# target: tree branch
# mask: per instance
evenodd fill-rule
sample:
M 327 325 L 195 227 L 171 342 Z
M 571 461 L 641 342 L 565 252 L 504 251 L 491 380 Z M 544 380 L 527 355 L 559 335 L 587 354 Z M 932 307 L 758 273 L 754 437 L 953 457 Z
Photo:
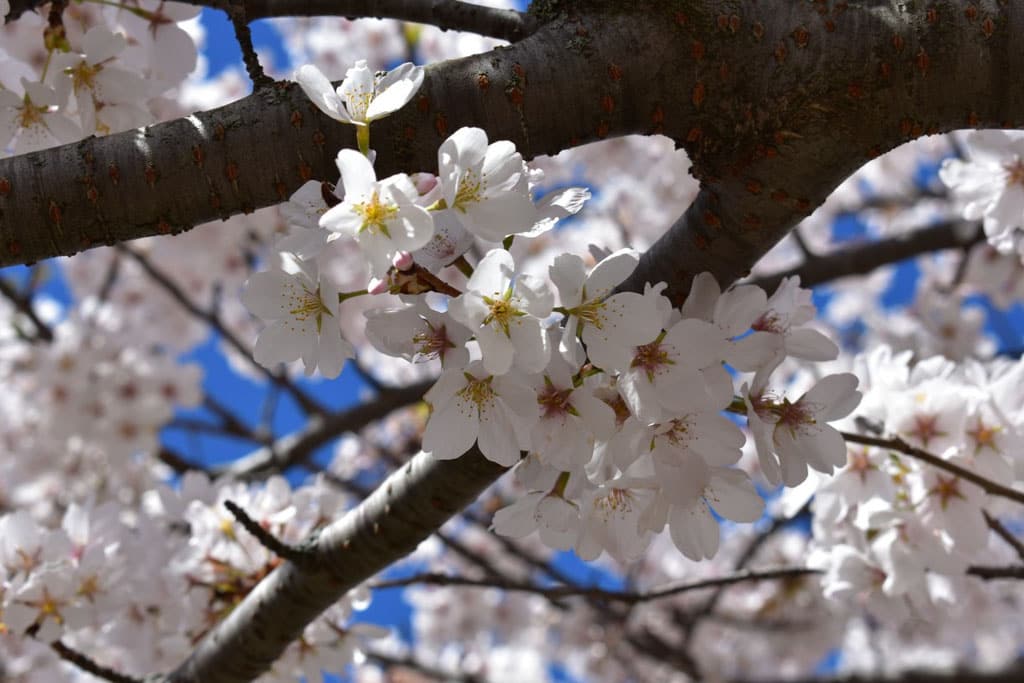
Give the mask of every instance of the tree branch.
M 248 21 L 276 17 L 344 16 L 351 19 L 366 18 L 394 19 L 436 26 L 443 30 L 465 31 L 512 42 L 528 37 L 537 29 L 539 23 L 534 16 L 527 13 L 489 7 L 456 0 L 244 0 L 245 16 Z M 189 4 L 217 8 L 217 0 L 182 0 Z
M 995 482 L 919 448 L 912 446 L 898 436 L 889 438 L 867 436 L 840 431 L 840 435 L 848 442 L 871 446 L 898 452 L 922 461 L 973 483 L 989 494 L 1009 499 L 1020 504 L 1024 504 L 1024 493 Z
M 52 329 L 44 322 L 40 319 L 33 308 L 31 298 L 25 296 L 18 292 L 16 288 L 3 278 L 0 278 L 0 295 L 8 299 L 15 309 L 25 315 L 30 321 L 35 329 L 35 333 L 38 338 L 48 343 L 53 341 L 54 337 Z
M 569 585 L 547 587 L 527 582 L 499 581 L 492 579 L 478 579 L 434 573 L 419 574 L 400 579 L 382 581 L 370 586 L 374 590 L 379 590 L 417 585 L 456 586 L 482 588 L 495 588 L 515 592 L 526 592 L 554 599 L 576 597 L 633 604 L 648 602 L 707 588 L 730 586 L 739 583 L 791 578 L 819 574 L 819 570 L 800 567 L 786 567 L 759 571 L 745 571 L 734 574 L 678 584 L 647 592 L 633 592 L 611 591 L 596 587 Z
M 269 447 L 260 449 L 221 468 L 212 470 L 213 476 L 226 475 L 243 478 L 256 478 L 283 471 L 292 466 L 302 464 L 317 449 L 345 432 L 357 430 L 397 409 L 410 405 L 422 399 L 423 395 L 433 384 L 433 379 L 409 386 L 380 393 L 371 400 L 343 412 L 311 418 L 301 430 L 277 440 Z
M 142 679 L 137 678 L 122 674 L 110 668 L 101 665 L 82 653 L 75 650 L 58 640 L 52 643 L 51 647 L 60 658 L 72 664 L 81 670 L 98 678 L 114 683 L 144 683 Z
M 752 278 L 747 282 L 758 286 L 768 292 L 774 291 L 785 277 L 799 276 L 802 287 L 810 287 L 853 275 L 864 275 L 882 266 L 936 251 L 967 248 L 985 240 L 984 232 L 977 225 L 972 231 L 969 223 L 951 222 L 928 227 L 882 240 L 861 242 L 825 255 L 815 256 L 794 268 L 784 272 Z M 970 236 L 964 237 L 968 230 Z
M 152 264 L 149 259 L 133 249 L 122 245 L 118 247 L 119 251 L 131 257 L 151 279 L 163 288 L 172 298 L 192 315 L 206 323 L 234 348 L 257 370 L 263 374 L 274 384 L 286 390 L 307 414 L 323 415 L 328 412 L 320 403 L 297 386 L 283 373 L 275 372 L 256 362 L 249 347 L 241 342 L 233 332 L 223 325 L 219 317 L 212 312 L 203 310 L 188 297 L 176 283 Z

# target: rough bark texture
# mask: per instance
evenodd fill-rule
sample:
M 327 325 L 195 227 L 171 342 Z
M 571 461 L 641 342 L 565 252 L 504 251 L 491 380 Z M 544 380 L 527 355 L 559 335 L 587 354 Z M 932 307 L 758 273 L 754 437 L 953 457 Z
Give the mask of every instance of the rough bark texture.
M 649 3 L 541 4 L 534 11 L 543 27 L 514 46 L 430 67 L 422 92 L 402 112 L 373 125 L 378 174 L 434 169 L 437 144 L 463 124 L 485 127 L 492 139 L 512 139 L 528 158 L 608 136 L 662 132 L 687 148 L 703 187 L 696 201 L 647 254 L 627 286 L 638 290 L 647 281 L 667 280 L 673 300 L 681 301 L 694 274 L 709 269 L 723 285 L 745 275 L 753 263 L 862 162 L 919 135 L 966 127 L 1015 127 L 1024 119 L 1024 52 L 1014 38 L 1024 34 L 1024 5 L 1003 0 L 678 0 Z M 281 202 L 307 178 L 334 178 L 333 153 L 354 143 L 353 131 L 322 116 L 294 85 L 280 84 L 227 107 L 139 130 L 0 161 L 0 265 L 23 263 L 144 236 L 177 232 L 199 223 Z M 268 667 L 309 621 L 349 590 L 407 554 L 500 475 L 503 470 L 473 451 L 456 461 L 437 462 L 421 454 L 311 544 L 320 562 L 314 566 L 284 564 L 239 605 L 166 680 L 178 683 L 233 683 L 251 680 Z

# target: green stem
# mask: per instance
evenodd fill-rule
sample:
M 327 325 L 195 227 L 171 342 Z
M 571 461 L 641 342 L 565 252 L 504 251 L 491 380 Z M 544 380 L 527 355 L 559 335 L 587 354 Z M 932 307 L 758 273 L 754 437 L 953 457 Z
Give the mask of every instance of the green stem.
M 459 256 L 452 264 L 457 268 L 468 278 L 472 277 L 474 270 L 464 256 Z
M 350 292 L 339 292 L 338 297 L 339 303 L 344 302 L 345 300 L 368 294 L 368 290 L 364 289 Z
M 559 497 L 564 497 L 564 493 L 570 478 L 570 472 L 564 471 L 559 474 L 559 475 L 550 493 Z
M 368 125 L 362 125 L 360 126 L 356 126 L 357 142 L 359 150 L 364 156 L 369 157 L 370 145 L 370 131 Z

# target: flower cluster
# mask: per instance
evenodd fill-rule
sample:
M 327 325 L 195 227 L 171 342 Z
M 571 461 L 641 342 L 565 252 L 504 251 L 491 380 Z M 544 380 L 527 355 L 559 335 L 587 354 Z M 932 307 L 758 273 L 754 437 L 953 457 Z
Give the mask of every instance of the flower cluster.
M 967 587 L 966 569 L 989 554 L 988 520 L 1001 511 L 999 501 L 966 477 L 919 461 L 894 448 L 850 444 L 845 465 L 833 479 L 819 483 L 814 503 L 817 549 L 812 563 L 828 571 L 823 579 L 826 596 L 858 603 L 878 618 L 898 623 L 911 616 L 928 617 L 938 605 L 954 603 Z M 910 352 L 893 354 L 884 346 L 861 359 L 860 376 L 867 378 L 865 400 L 859 411 L 862 423 L 873 433 L 897 435 L 907 445 L 928 451 L 949 464 L 993 482 L 1011 482 L 1020 478 L 1024 425 L 1021 390 L 1024 363 L 998 365 L 989 370 L 973 362 L 959 368 L 938 355 L 912 366 Z
M 223 504 L 230 499 L 267 530 L 288 542 L 298 542 L 337 514 L 345 500 L 320 482 L 293 490 L 282 477 L 258 486 L 224 482 L 213 484 L 203 475 L 187 474 L 176 492 L 163 485 L 149 492 L 140 511 L 109 502 L 101 505 L 70 505 L 56 526 L 49 529 L 24 510 L 0 516 L 0 635 L 31 635 L 39 645 L 58 642 L 88 645 L 90 656 L 98 662 L 115 662 L 122 671 L 140 674 L 172 666 L 188 654 L 193 644 L 280 562 L 231 517 Z M 372 625 L 346 625 L 354 609 L 363 609 L 370 603 L 366 590 L 353 591 L 306 629 L 300 642 L 294 643 L 261 682 L 291 681 L 301 674 L 311 681 L 320 680 L 321 670 L 341 671 L 368 641 L 381 638 L 388 632 Z
M 849 414 L 859 399 L 853 375 L 832 375 L 794 403 L 767 391 L 768 376 L 788 357 L 818 362 L 835 358 L 839 349 L 819 332 L 803 326 L 815 316 L 809 293 L 788 279 L 770 299 L 759 287 L 741 286 L 722 292 L 712 276 L 700 275 L 680 310 L 674 310 L 659 285 L 649 284 L 643 293 L 615 290 L 638 266 L 638 253 L 626 248 L 604 256 L 590 270 L 581 256 L 556 255 L 545 277 L 520 270 L 509 248 L 514 241 L 535 238 L 581 208 L 588 191 L 574 187 L 534 200 L 530 188 L 541 181 L 509 141 L 489 142 L 482 129 L 460 128 L 439 146 L 437 176 L 399 174 L 378 181 L 369 146 L 370 122 L 407 104 L 424 79 L 419 69 L 408 64 L 373 80 L 363 65 L 356 65 L 336 91 L 314 66 L 302 67 L 296 77 L 313 102 L 337 120 L 359 126 L 362 151 L 339 151 L 340 186 L 331 189 L 311 181 L 296 193 L 285 213 L 294 229 L 278 246 L 288 264 L 314 264 L 323 246 L 341 237 L 356 241 L 373 277 L 367 292 L 337 293 L 327 280 L 311 277 L 315 265 L 253 275 L 243 298 L 251 311 L 272 322 L 256 342 L 257 360 L 267 363 L 303 358 L 308 373 L 316 365 L 329 378 L 340 373 L 337 349 L 345 347 L 334 319 L 339 301 L 365 293 L 402 295 L 404 305 L 368 311 L 367 337 L 379 352 L 412 360 L 440 358 L 443 372 L 425 397 L 433 409 L 422 436 L 422 449 L 440 459 L 458 458 L 475 445 L 485 458 L 516 470 L 528 493 L 497 513 L 493 524 L 499 533 L 520 537 L 538 529 L 546 544 L 593 559 L 605 551 L 621 560 L 636 559 L 653 536 L 667 527 L 678 549 L 695 560 L 715 555 L 720 533 L 711 511 L 737 522 L 756 521 L 764 505 L 747 473 L 733 467 L 741 459 L 744 432 L 724 411 L 747 412 L 769 481 L 796 486 L 811 468 L 827 472 L 844 462 L 845 444 L 827 423 Z M 738 396 L 730 372 L 754 375 Z M 474 266 L 466 256 L 477 245 L 484 253 Z
M 28 12 L 5 34 L 0 56 L 0 149 L 1 156 L 7 148 L 20 154 L 75 141 L 86 135 L 103 135 L 123 131 L 154 121 L 152 110 L 162 94 L 179 85 L 197 65 L 196 43 L 180 24 L 196 17 L 200 8 L 184 4 L 154 0 L 141 0 L 127 9 L 115 4 L 92 4 L 68 13 L 61 26 L 48 29 L 43 40 L 38 37 L 47 25 L 47 17 Z M 37 78 L 25 64 L 46 64 Z

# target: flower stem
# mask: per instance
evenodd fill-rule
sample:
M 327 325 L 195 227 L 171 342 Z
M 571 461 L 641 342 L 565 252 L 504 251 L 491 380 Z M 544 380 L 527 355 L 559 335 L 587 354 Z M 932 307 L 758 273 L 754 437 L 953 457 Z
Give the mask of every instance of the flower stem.
M 357 142 L 360 153 L 369 158 L 370 144 L 370 131 L 368 125 L 356 126 L 357 138 Z
M 368 289 L 363 289 L 350 292 L 338 292 L 338 299 L 339 303 L 344 302 L 345 300 L 368 294 Z
M 465 257 L 460 255 L 452 264 L 457 268 L 468 278 L 472 277 L 474 270 Z

